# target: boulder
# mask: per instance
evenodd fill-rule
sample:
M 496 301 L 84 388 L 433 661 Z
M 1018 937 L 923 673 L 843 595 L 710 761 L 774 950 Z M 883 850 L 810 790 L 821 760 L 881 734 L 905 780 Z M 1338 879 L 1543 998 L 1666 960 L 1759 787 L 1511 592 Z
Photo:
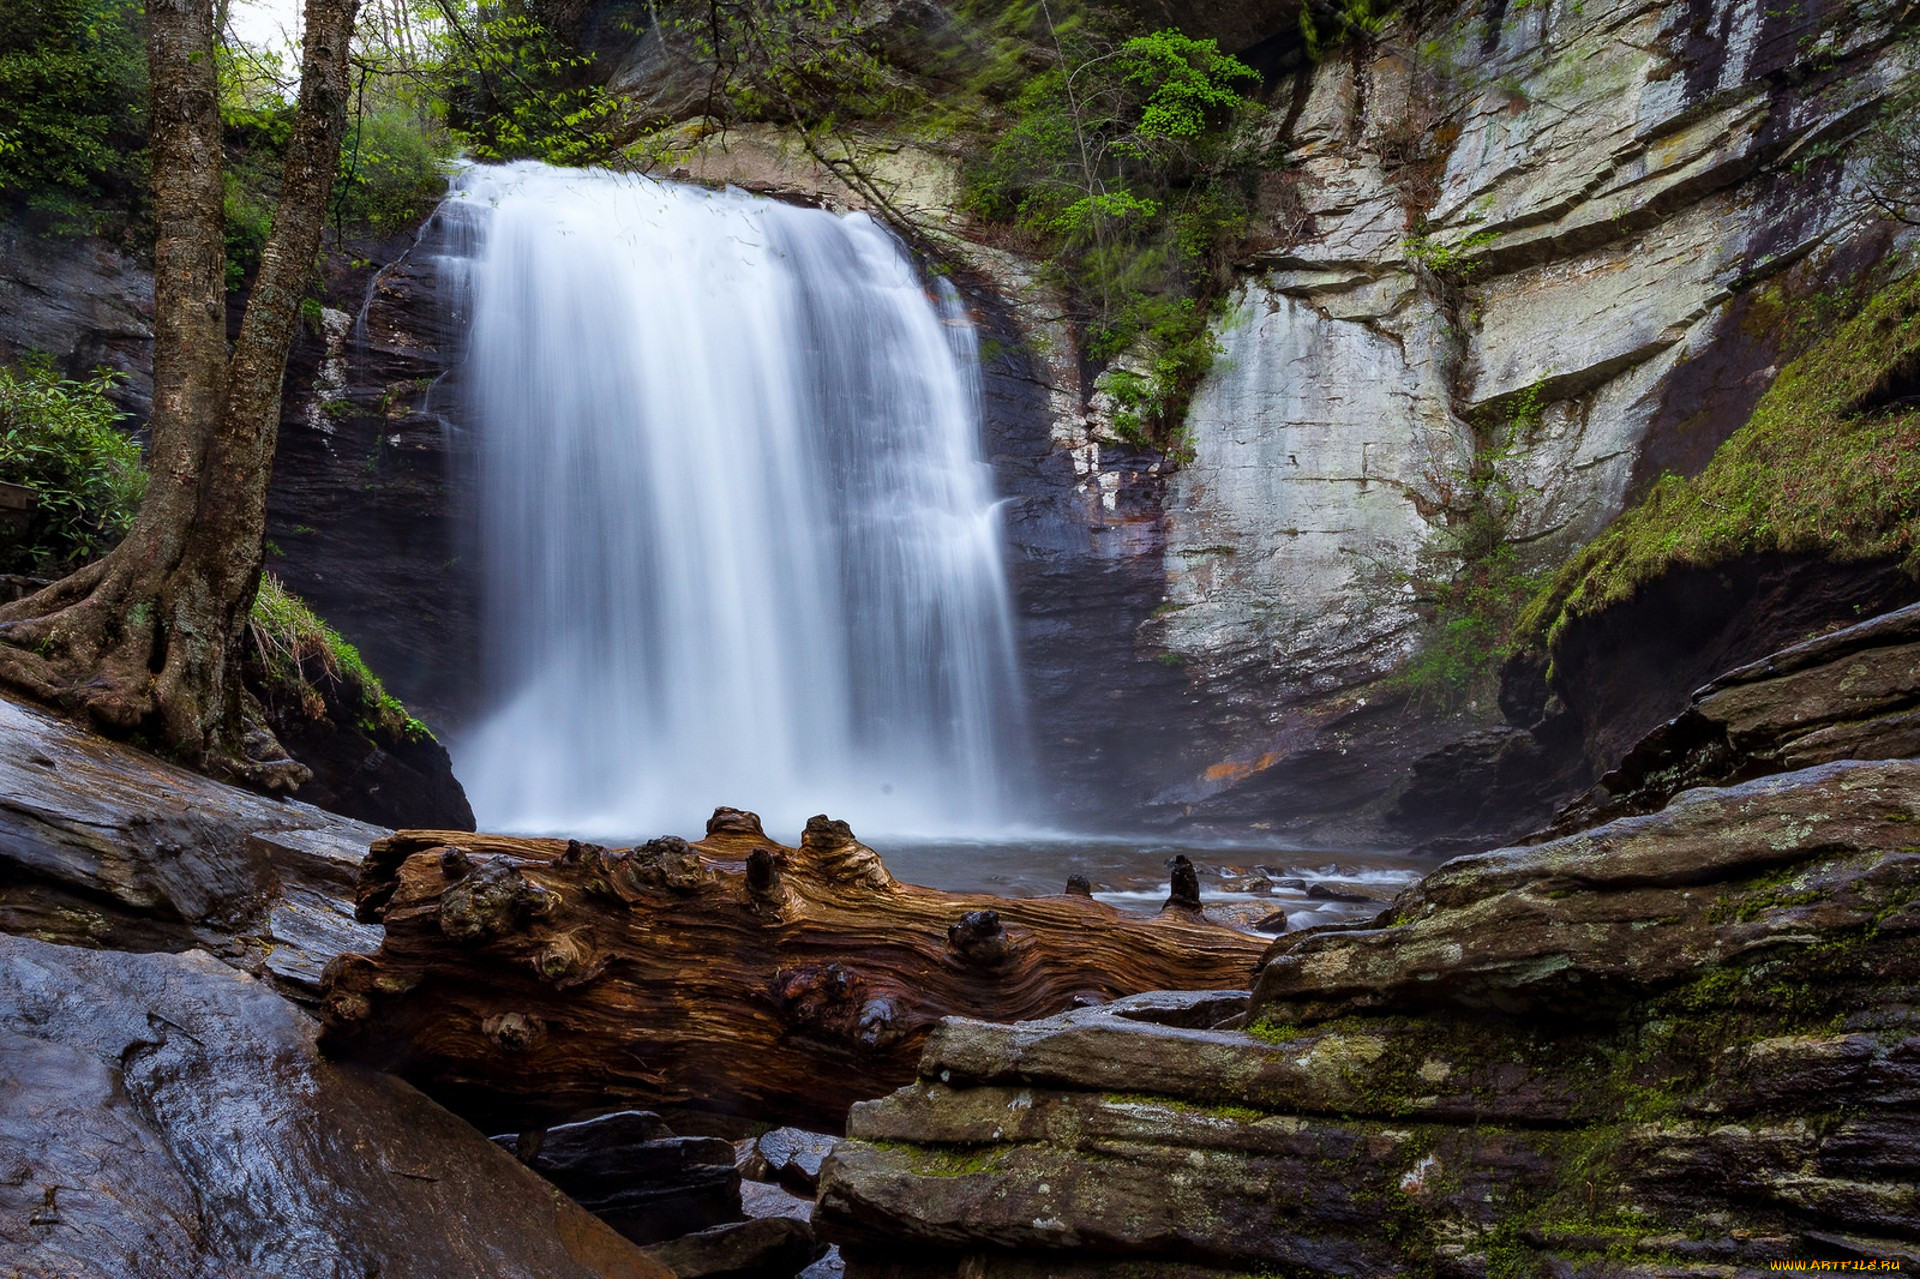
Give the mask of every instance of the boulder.
M 270 974 L 287 995 L 313 1000 L 325 965 L 336 955 L 378 945 L 381 930 L 353 919 L 352 886 L 369 843 L 390 832 L 301 803 L 242 791 L 91 734 L 48 712 L 0 697 L 0 930 L 80 945 L 140 950 L 202 948 L 239 967 Z
M 590 1212 L 637 1244 L 651 1244 L 742 1219 L 740 1179 L 732 1143 L 714 1137 L 678 1137 L 671 1134 L 657 1114 L 644 1111 L 625 1111 L 514 1138 L 495 1138 L 518 1155 L 521 1161 Z
M 817 1252 L 811 1229 L 803 1222 L 784 1217 L 771 1217 L 709 1228 L 647 1249 L 648 1256 L 668 1267 L 680 1279 L 788 1279 L 814 1259 Z
M 1656 811 L 1687 786 L 1720 784 L 1841 759 L 1890 759 L 1920 756 L 1920 605 L 1911 605 L 1800 643 L 1723 674 L 1694 693 L 1687 710 L 1645 738 L 1591 789 L 1556 816 L 1548 834 L 1562 834 L 1617 817 Z
M 0 937 L 0 1222 L 8 1273 L 167 1279 L 360 1279 L 492 1274 L 658 1279 L 671 1275 L 447 1112 L 396 1079 L 327 1062 L 316 1052 L 314 1023 L 265 984 L 201 952 L 129 954 Z
M 1903 613 L 1730 673 L 1699 697 L 1765 776 L 1648 799 L 1655 810 L 1526 845 L 1454 859 L 1415 885 L 1368 925 L 1309 929 L 1272 942 L 1250 995 L 1156 993 L 1013 1025 L 949 1018 L 933 1032 L 914 1085 L 852 1109 L 846 1140 L 822 1168 L 816 1227 L 842 1246 L 851 1276 L 1069 1276 L 1128 1267 L 1143 1275 L 1199 1275 L 1266 1267 L 1303 1275 L 1739 1276 L 1784 1258 L 1920 1262 L 1920 932 L 1920 759 L 1836 759 L 1778 772 L 1831 740 L 1869 756 L 1899 755 L 1914 686 Z
M 837 1145 L 840 1138 L 790 1127 L 771 1130 L 759 1138 L 756 1144 L 769 1178 L 800 1194 L 812 1195 L 816 1189 L 821 1166 Z
M 784 1217 L 804 1222 L 811 1223 L 816 1204 L 811 1196 L 803 1197 L 794 1194 L 775 1184 L 757 1181 L 743 1181 L 741 1188 L 742 1211 L 747 1218 Z

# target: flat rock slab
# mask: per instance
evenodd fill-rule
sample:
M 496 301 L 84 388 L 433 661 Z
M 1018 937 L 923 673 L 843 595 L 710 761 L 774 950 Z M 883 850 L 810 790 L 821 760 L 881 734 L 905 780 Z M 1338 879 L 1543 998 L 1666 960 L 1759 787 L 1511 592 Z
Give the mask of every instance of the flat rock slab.
M 295 801 L 267 797 L 224 784 L 99 737 L 37 708 L 0 698 L 0 930 L 66 943 L 134 950 L 204 949 L 241 967 L 271 974 L 286 994 L 315 998 L 322 969 L 336 954 L 378 946 L 381 930 L 352 918 L 351 885 L 370 844 L 391 832 Z
M 468 1126 L 397 1079 L 323 1061 L 310 1019 L 266 985 L 206 955 L 93 951 L 0 935 L 0 1270 L 21 1275 L 108 1275 L 130 1279 L 438 1279 L 466 1275 L 538 1275 L 555 1279 L 662 1279 L 671 1273 L 556 1192 Z

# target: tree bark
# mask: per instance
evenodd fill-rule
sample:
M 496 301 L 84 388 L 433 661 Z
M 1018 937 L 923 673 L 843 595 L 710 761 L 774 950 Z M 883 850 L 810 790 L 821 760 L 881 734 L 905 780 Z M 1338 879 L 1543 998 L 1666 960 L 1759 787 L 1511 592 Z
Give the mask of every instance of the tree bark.
M 624 852 L 575 843 L 446 832 L 404 831 L 376 844 L 361 873 L 360 916 L 384 923 L 387 937 L 376 954 L 340 956 L 327 972 L 325 1042 L 331 1052 L 397 1072 L 491 1131 L 521 1131 L 625 1106 L 689 1105 L 773 1121 L 837 1128 L 852 1101 L 881 1095 L 911 1080 L 926 1033 L 947 1014 L 1003 1021 L 1052 1015 L 1076 1004 L 1161 988 L 1243 988 L 1267 941 L 1216 925 L 1177 905 L 1145 920 L 1082 896 L 1007 900 L 900 885 L 842 823 L 815 817 L 797 850 L 770 843 L 753 814 L 720 809 L 698 845 L 667 838 Z
M 227 349 L 221 120 L 214 58 L 215 18 L 212 0 L 148 0 L 151 141 L 156 231 L 154 381 L 148 492 L 131 531 L 113 553 L 62 581 L 0 610 L 0 680 L 117 731 L 139 731 L 188 762 L 273 788 L 290 788 L 306 777 L 246 705 L 239 672 L 245 629 L 262 561 L 266 498 L 285 364 L 302 296 L 317 255 L 345 120 L 349 42 L 359 0 L 306 0 L 300 93 L 273 227 L 236 345 Z

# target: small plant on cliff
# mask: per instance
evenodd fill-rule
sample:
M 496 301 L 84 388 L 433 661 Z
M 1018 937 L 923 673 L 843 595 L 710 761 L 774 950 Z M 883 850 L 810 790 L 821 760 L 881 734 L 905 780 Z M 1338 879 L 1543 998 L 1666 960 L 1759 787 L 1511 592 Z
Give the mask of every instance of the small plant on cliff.
M 0 570 L 50 576 L 68 571 L 98 557 L 116 544 L 129 528 L 147 484 L 138 443 L 118 426 L 123 416 L 107 397 L 121 375 L 102 370 L 82 382 L 63 378 L 48 359 L 29 359 L 15 369 L 0 368 L 0 481 L 23 486 L 32 493 L 32 507 L 21 527 L 6 531 L 0 547 Z
M 1163 440 L 1215 353 L 1206 331 L 1211 299 L 1227 276 L 1226 261 L 1250 221 L 1252 165 L 1233 147 L 1233 122 L 1249 104 L 1241 90 L 1257 78 L 1252 70 L 1205 41 L 1169 29 L 1120 39 L 1097 29 L 1081 15 L 1041 6 L 1030 34 L 1048 67 L 1029 78 L 1008 105 L 1008 124 L 968 166 L 965 205 L 985 222 L 1009 225 L 1046 253 L 1054 277 L 1077 301 L 1088 354 L 1103 362 L 1129 350 L 1144 354 L 1148 372 L 1119 379 L 1126 419 L 1122 428 Z
M 355 649 L 272 573 L 263 573 L 249 618 L 249 632 L 262 698 L 271 712 L 281 716 L 295 709 L 308 721 L 324 722 L 344 712 L 357 729 L 371 736 L 408 741 L 429 739 L 432 733 L 386 690 Z
M 1390 6 L 1384 1 L 1377 6 L 1373 0 L 1337 0 L 1333 3 L 1319 0 L 1301 5 L 1298 22 L 1308 58 L 1317 62 L 1348 42 L 1364 43 L 1377 39 L 1385 30 L 1391 14 Z
M 1451 571 L 1442 578 L 1407 578 L 1431 614 L 1431 626 L 1421 650 L 1391 683 L 1408 690 L 1416 700 L 1449 705 L 1490 690 L 1501 662 L 1512 653 L 1519 616 L 1539 585 L 1545 572 L 1527 563 L 1513 540 L 1513 528 L 1531 494 L 1514 475 L 1513 464 L 1543 415 L 1544 387 L 1537 383 L 1513 395 L 1503 410 L 1481 422 L 1478 445 L 1466 465 L 1446 468 L 1429 478 L 1439 502 L 1438 550 Z

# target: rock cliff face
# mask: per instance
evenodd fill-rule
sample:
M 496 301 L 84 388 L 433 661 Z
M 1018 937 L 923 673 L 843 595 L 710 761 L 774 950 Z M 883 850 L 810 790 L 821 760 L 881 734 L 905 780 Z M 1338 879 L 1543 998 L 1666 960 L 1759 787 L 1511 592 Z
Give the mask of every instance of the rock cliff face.
M 1198 776 L 1170 781 L 1161 798 L 1188 820 L 1270 809 L 1281 827 L 1312 838 L 1375 840 L 1490 833 L 1538 815 L 1548 798 L 1499 777 L 1554 746 L 1509 728 L 1487 695 L 1437 709 L 1376 685 L 1434 636 L 1417 596 L 1459 565 L 1457 528 L 1487 504 L 1524 564 L 1550 565 L 1602 527 L 1663 471 L 1696 472 L 1751 410 L 1785 353 L 1887 247 L 1886 235 L 1854 202 L 1844 144 L 1907 69 L 1884 24 L 1854 5 L 1819 3 L 1765 10 L 1735 3 L 1620 1 L 1569 5 L 1474 5 L 1403 22 L 1373 49 L 1325 60 L 1297 79 L 1285 136 L 1292 239 L 1253 265 L 1220 332 L 1222 358 L 1194 401 L 1186 429 L 1194 458 L 1170 480 L 1164 508 L 1166 608 L 1142 636 L 1180 656 L 1194 681 L 1223 701 L 1221 761 Z M 1506 789 L 1502 803 L 1431 822 L 1426 804 L 1402 802 L 1422 770 Z M 1612 728 L 1616 750 L 1680 707 L 1681 687 Z M 1723 661 L 1754 657 L 1790 636 L 1764 630 Z M 1845 593 L 1803 628 L 1850 615 Z
M 859 1276 L 1100 1274 L 1209 1275 L 1273 1266 L 1298 1275 L 1744 1275 L 1788 1259 L 1920 1261 L 1920 1038 L 1914 1018 L 1920 865 L 1909 828 L 1920 813 L 1920 764 L 1904 755 L 1916 680 L 1906 613 L 1732 674 L 1696 710 L 1725 728 L 1721 766 L 1768 775 L 1643 801 L 1653 808 L 1537 844 L 1454 859 L 1411 889 L 1368 927 L 1311 930 L 1273 944 L 1250 994 L 1151 995 L 1010 1027 L 953 1019 L 934 1032 L 915 1085 L 852 1111 L 849 1136 L 822 1170 L 821 1218 Z M 1863 758 L 1823 757 L 1838 742 Z
M 0 224 L 0 356 L 10 360 L 36 351 L 51 356 L 70 377 L 82 375 L 101 365 L 129 375 L 122 397 L 126 408 L 143 416 L 151 399 L 152 281 L 149 269 L 109 244 L 98 239 L 42 237 L 14 224 Z

